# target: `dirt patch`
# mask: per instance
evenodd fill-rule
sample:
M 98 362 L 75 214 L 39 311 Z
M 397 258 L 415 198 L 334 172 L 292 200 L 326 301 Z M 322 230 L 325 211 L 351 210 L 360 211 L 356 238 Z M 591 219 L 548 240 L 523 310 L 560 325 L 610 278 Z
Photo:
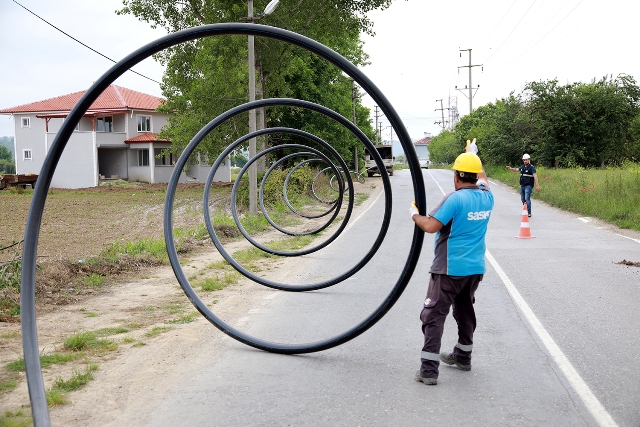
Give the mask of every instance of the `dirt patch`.
M 626 259 L 620 262 L 616 263 L 617 264 L 623 265 L 630 266 L 640 267 L 640 262 L 636 262 L 628 261 Z
M 170 387 L 172 378 L 181 373 L 173 365 L 160 372 L 158 366 L 176 357 L 187 357 L 193 346 L 206 345 L 211 352 L 212 342 L 223 337 L 194 309 L 179 286 L 171 268 L 152 259 L 122 257 L 116 266 L 92 265 L 83 261 L 118 239 L 133 240 L 145 237 L 162 238 L 162 205 L 165 191 L 157 186 L 140 186 L 133 188 L 100 188 L 80 191 L 56 190 L 48 200 L 44 219 L 50 232 L 41 234 L 40 247 L 55 260 L 37 271 L 37 324 L 41 355 L 69 352 L 64 345 L 65 339 L 80 331 L 99 331 L 103 338 L 117 344 L 116 350 L 88 353 L 75 360 L 42 368 L 46 388 L 50 389 L 57 378 L 69 379 L 76 372 L 83 371 L 89 362 L 99 365 L 93 379 L 82 390 L 68 393 L 68 404 L 50 408 L 54 425 L 118 425 L 113 417 L 124 414 L 144 414 L 145 400 L 152 399 L 144 389 L 151 381 L 158 387 Z M 20 410 L 29 415 L 29 401 L 24 372 L 6 370 L 6 365 L 20 359 L 22 352 L 20 323 L 0 322 L 0 406 L 6 411 Z M 239 281 L 221 290 L 198 293 L 208 305 L 216 307 L 216 313 L 231 321 L 244 315 L 263 288 L 241 277 Z M 193 241 L 182 264 L 189 277 L 211 277 L 212 265 L 223 259 L 210 242 Z M 181 188 L 178 223 L 195 226 L 202 222 L 202 185 L 194 188 Z M 20 239 L 25 227 L 1 228 L 0 246 Z M 108 277 L 108 282 L 95 287 L 77 288 L 79 280 L 92 274 Z M 356 184 L 356 193 L 372 195 L 383 188 L 374 177 L 365 184 Z M 27 195 L 13 195 L 9 198 L 0 195 L 0 203 L 28 209 Z M 269 270 L 294 270 L 289 263 L 296 263 L 295 258 L 276 262 L 270 261 Z M 244 239 L 224 245 L 229 253 L 251 246 Z M 237 237 L 238 231 L 232 227 L 222 226 L 215 230 L 223 237 Z M 277 232 L 268 232 L 259 237 L 262 242 L 282 234 Z M 26 222 L 26 213 L 22 212 L 17 223 Z M 89 207 L 99 210 L 101 214 L 88 214 Z M 371 197 L 355 210 L 366 208 Z M 101 402 L 101 410 L 96 410 L 95 402 Z M 12 204 L 16 200 L 23 204 Z
M 43 214 L 38 250 L 39 260 L 82 259 L 98 253 L 107 245 L 120 240 L 132 241 L 144 238 L 160 238 L 163 232 L 162 225 L 163 205 L 166 193 L 166 184 L 124 183 L 120 185 L 102 186 L 78 190 L 52 189 L 48 194 Z M 31 203 L 32 190 L 20 194 L 0 191 L 0 211 L 4 214 L 0 230 L 0 248 L 20 240 L 24 235 L 28 211 Z M 201 222 L 203 184 L 179 184 L 176 192 L 174 227 L 185 227 L 194 226 Z M 230 183 L 217 183 L 212 192 L 213 203 L 228 196 Z

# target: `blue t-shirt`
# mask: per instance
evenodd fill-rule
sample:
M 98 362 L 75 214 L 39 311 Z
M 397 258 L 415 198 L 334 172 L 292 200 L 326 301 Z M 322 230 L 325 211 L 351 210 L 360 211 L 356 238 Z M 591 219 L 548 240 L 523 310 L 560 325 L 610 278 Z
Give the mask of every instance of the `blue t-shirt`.
M 494 203 L 492 192 L 482 185 L 479 186 L 463 187 L 447 195 L 429 214 L 444 225 L 435 237 L 435 254 L 430 273 L 445 274 L 453 276 L 467 276 L 477 274 L 484 274 L 486 270 L 484 257 L 486 249 L 485 237 L 490 216 Z

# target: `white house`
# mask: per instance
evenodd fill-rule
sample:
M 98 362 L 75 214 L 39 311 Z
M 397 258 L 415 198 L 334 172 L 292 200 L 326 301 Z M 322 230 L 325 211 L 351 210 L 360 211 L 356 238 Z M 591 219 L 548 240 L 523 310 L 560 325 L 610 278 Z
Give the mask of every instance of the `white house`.
M 429 155 L 428 146 L 431 141 L 431 134 L 427 132 L 424 132 L 425 137 L 413 143 L 420 162 L 421 167 L 428 167 L 429 161 Z
M 171 146 L 171 141 L 158 139 L 158 133 L 167 123 L 168 115 L 156 111 L 161 104 L 160 98 L 111 84 L 97 99 L 86 112 L 70 138 L 61 157 L 51 182 L 51 188 L 82 188 L 98 186 L 100 179 L 118 178 L 133 181 L 143 181 L 151 183 L 168 183 L 177 157 L 171 154 L 163 155 L 163 150 Z M 11 114 L 14 119 L 15 143 L 15 162 L 17 174 L 39 174 L 49 149 L 68 114 L 85 92 L 84 91 L 1 110 L 0 114 Z M 203 182 L 206 178 L 210 168 L 202 163 L 190 164 L 187 172 L 182 172 L 179 182 Z M 230 162 L 226 161 L 216 172 L 215 181 L 230 181 Z

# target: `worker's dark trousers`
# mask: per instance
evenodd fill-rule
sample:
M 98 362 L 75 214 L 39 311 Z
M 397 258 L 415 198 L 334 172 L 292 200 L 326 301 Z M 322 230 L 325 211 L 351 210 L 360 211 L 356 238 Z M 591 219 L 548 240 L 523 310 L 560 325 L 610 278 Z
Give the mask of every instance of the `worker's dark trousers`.
M 424 344 L 421 355 L 421 367 L 420 372 L 423 377 L 438 378 L 439 356 L 444 324 L 450 308 L 453 304 L 453 315 L 458 325 L 458 343 L 453 349 L 454 358 L 457 362 L 465 365 L 471 363 L 471 353 L 470 349 L 473 343 L 473 336 L 476 326 L 476 319 L 473 305 L 475 301 L 474 295 L 484 275 L 458 276 L 450 276 L 442 274 L 431 274 L 427 295 L 420 317 L 424 336 Z M 458 345 L 469 349 L 469 351 L 462 350 Z

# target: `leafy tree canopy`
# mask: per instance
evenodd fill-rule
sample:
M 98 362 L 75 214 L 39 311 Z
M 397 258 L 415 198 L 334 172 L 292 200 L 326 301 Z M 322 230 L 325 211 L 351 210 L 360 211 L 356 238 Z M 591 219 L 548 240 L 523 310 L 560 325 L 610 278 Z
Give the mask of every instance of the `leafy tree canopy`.
M 3 160 L 13 162 L 13 154 L 9 149 L 4 146 L 0 146 L 0 160 Z
M 248 101 L 247 38 L 243 36 L 219 36 L 181 44 L 159 54 L 155 57 L 167 67 L 162 86 L 166 102 L 161 110 L 172 113 L 168 127 L 161 133 L 173 141 L 174 151 L 181 152 L 192 136 L 213 118 L 232 107 Z M 334 66 L 306 51 L 286 43 L 264 38 L 255 38 L 258 92 L 257 97 L 293 97 L 319 103 L 351 119 L 352 114 L 351 82 Z M 277 10 L 259 22 L 293 31 L 314 39 L 338 52 L 358 66 L 367 62 L 360 38 L 361 32 L 372 34 L 372 22 L 365 16 L 370 10 L 387 8 L 393 0 L 282 0 Z M 161 27 L 171 32 L 203 24 L 240 21 L 247 16 L 247 1 L 229 0 L 123 0 L 124 7 L 116 13 L 133 15 L 155 27 Z M 328 139 L 349 161 L 355 139 L 318 114 L 295 109 L 273 108 L 266 111 L 266 121 L 269 125 L 301 128 Z M 231 119 L 208 136 L 201 149 L 211 155 L 219 153 L 223 147 L 240 136 L 246 134 L 248 115 L 244 114 Z M 358 124 L 371 138 L 374 134 L 368 116 L 368 110 L 362 106 L 356 98 L 356 115 Z M 256 0 L 254 6 L 256 12 L 263 10 L 268 0 Z M 281 143 L 295 138 L 282 136 Z
M 15 169 L 14 158 L 13 153 L 9 149 L 2 145 L 0 145 L 0 173 L 15 174 Z
M 451 133 L 441 134 L 443 140 L 462 153 L 466 139 L 477 138 L 480 155 L 486 164 L 500 165 L 520 163 L 522 154 L 529 153 L 537 164 L 548 166 L 577 166 L 584 167 L 620 164 L 625 161 L 640 161 L 640 90 L 632 76 L 621 75 L 615 78 L 607 77 L 587 83 L 574 83 L 559 85 L 557 80 L 531 82 L 526 84 L 522 92 L 480 107 L 461 119 Z M 443 152 L 439 135 L 430 145 L 430 151 Z
M 14 150 L 14 137 L 5 136 L 1 136 L 3 137 L 0 137 L 0 146 L 6 147 L 12 154 Z

